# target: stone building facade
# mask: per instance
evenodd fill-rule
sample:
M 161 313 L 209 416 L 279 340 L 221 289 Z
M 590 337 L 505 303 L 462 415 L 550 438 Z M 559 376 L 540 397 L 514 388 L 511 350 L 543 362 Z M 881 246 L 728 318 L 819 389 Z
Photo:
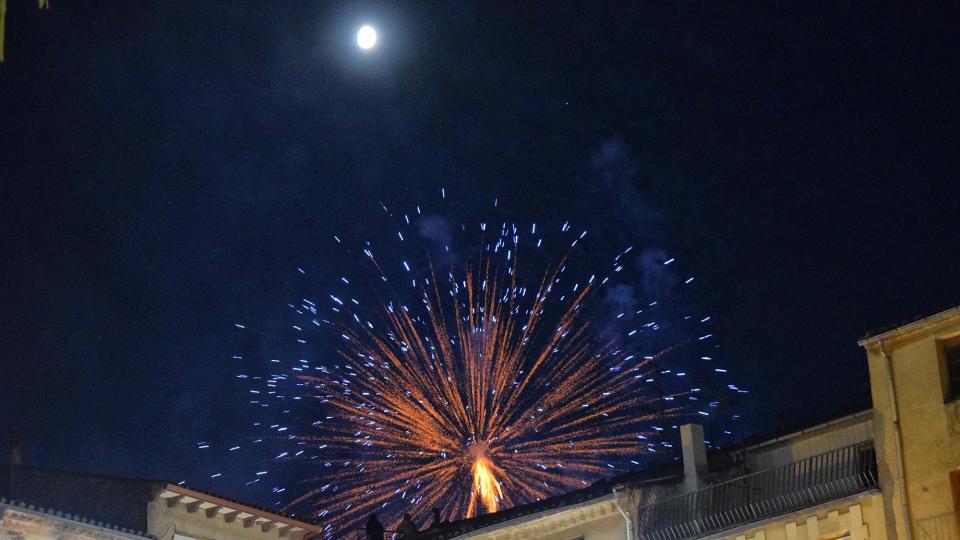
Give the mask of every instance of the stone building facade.
M 874 336 L 860 342 L 867 352 L 870 374 L 880 486 L 887 522 L 890 537 L 922 540 L 958 538 L 958 516 L 960 512 L 960 308 L 955 308 Z

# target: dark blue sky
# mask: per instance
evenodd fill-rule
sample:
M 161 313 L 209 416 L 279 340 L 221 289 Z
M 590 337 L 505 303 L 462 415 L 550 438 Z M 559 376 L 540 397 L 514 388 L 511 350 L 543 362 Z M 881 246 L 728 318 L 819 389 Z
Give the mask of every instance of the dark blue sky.
M 325 240 L 335 230 L 361 237 L 378 233 L 364 218 L 377 200 L 415 201 L 436 193 L 440 185 L 466 199 L 486 202 L 498 195 L 511 213 L 526 221 L 566 218 L 600 224 L 669 250 L 699 277 L 698 309 L 714 314 L 718 342 L 755 393 L 754 430 L 797 425 L 868 404 L 865 362 L 854 341 L 869 330 L 960 303 L 958 197 L 958 4 L 853 5 L 594 2 L 579 3 L 177 2 L 55 2 L 49 12 L 38 12 L 34 2 L 10 0 L 7 18 L 7 59 L 0 70 L 0 428 L 20 427 L 29 464 L 168 478 L 201 478 L 209 469 L 193 449 L 197 439 L 242 431 L 248 416 L 223 369 L 234 345 L 233 321 L 277 319 L 291 290 L 291 267 L 313 263 L 319 273 L 334 272 Z M 364 21 L 378 25 L 382 48 L 367 56 L 355 49 L 352 35 Z

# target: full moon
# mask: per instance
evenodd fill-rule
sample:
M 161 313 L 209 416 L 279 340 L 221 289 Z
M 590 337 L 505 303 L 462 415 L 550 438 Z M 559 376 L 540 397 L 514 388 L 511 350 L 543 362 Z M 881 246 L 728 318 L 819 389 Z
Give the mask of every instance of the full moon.
M 363 25 L 357 33 L 357 43 L 360 48 L 366 50 L 373 48 L 376 44 L 377 40 L 377 33 L 375 29 L 368 25 Z

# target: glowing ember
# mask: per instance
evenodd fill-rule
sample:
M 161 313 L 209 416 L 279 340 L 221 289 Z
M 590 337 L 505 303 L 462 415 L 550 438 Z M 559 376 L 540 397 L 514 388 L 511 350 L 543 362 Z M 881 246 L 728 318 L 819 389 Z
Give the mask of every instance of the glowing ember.
M 472 494 L 467 512 L 468 515 L 475 515 L 477 500 L 481 501 L 488 512 L 496 512 L 498 508 L 498 500 L 503 499 L 503 493 L 495 475 L 493 471 L 493 466 L 487 454 L 487 449 L 485 443 L 475 443 L 470 445 L 468 454 L 474 462 L 471 469 L 473 481 Z

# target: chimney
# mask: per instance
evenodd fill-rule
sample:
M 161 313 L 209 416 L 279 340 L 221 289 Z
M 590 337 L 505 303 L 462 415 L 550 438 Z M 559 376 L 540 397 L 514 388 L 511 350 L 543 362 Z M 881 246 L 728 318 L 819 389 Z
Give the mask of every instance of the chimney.
M 9 472 L 8 496 L 11 500 L 15 497 L 14 493 L 16 468 L 20 466 L 22 461 L 21 451 L 20 447 L 21 439 L 19 431 L 15 430 L 11 430 L 9 434 L 10 455 L 9 458 Z
M 698 424 L 685 424 L 680 427 L 684 476 L 684 491 L 689 492 L 704 487 L 707 471 L 707 463 L 703 427 Z
M 10 455 L 9 459 L 11 468 L 22 465 L 21 444 L 21 436 L 19 431 L 15 430 L 11 430 L 9 434 Z

